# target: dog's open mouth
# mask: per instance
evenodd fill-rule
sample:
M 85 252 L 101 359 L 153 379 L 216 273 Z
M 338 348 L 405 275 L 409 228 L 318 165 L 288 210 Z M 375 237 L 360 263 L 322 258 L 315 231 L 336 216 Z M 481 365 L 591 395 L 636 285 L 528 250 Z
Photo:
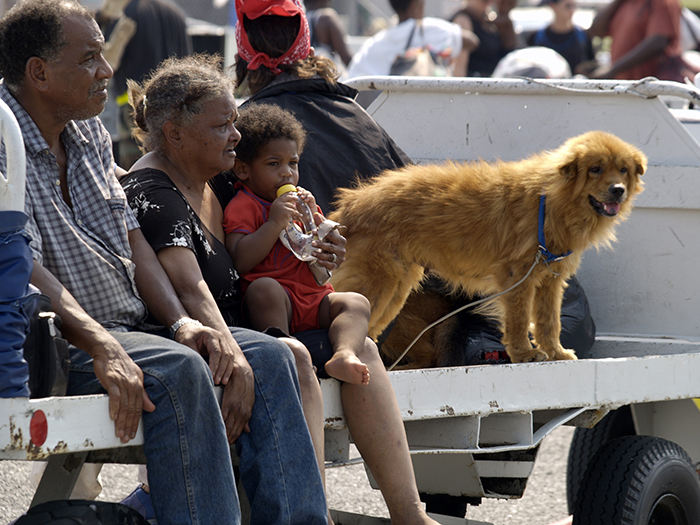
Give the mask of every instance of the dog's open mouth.
M 619 212 L 620 208 L 620 203 L 616 202 L 612 202 L 602 203 L 597 200 L 592 196 L 589 197 L 590 202 L 596 212 L 600 215 L 608 217 L 612 217 L 616 216 Z

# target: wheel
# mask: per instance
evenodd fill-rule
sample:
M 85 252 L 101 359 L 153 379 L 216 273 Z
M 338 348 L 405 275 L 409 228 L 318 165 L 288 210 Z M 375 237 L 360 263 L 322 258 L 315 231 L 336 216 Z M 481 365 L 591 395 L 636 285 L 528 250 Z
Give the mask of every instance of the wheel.
M 573 513 L 574 504 L 582 479 L 590 460 L 604 444 L 618 437 L 635 435 L 635 431 L 630 406 L 625 406 L 610 412 L 592 428 L 576 428 L 570 446 L 567 465 L 566 482 L 567 501 L 569 513 Z
M 149 525 L 144 517 L 135 510 L 122 504 L 102 501 L 72 500 L 57 500 L 43 503 L 29 509 L 27 513 L 15 521 L 16 525 Z
M 426 505 L 426 512 L 448 516 L 462 518 L 466 515 L 469 498 L 465 497 L 444 495 L 445 494 L 425 494 L 421 493 L 420 498 Z
M 625 436 L 611 441 L 601 447 L 597 454 L 593 457 L 585 474 L 575 503 L 573 525 L 700 525 L 700 481 L 688 455 L 679 445 L 663 439 L 647 436 Z

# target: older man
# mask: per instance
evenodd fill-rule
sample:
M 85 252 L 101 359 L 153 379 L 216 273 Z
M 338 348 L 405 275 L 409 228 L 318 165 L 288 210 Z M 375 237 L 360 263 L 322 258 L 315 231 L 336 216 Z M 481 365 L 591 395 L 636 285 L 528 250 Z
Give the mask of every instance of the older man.
M 109 135 L 96 117 L 104 108 L 112 70 L 102 56 L 104 39 L 90 12 L 73 0 L 22 0 L 0 20 L 0 96 L 11 108 L 21 125 L 27 153 L 27 185 L 26 210 L 34 262 L 32 282 L 48 295 L 63 322 L 62 332 L 72 345 L 69 395 L 108 393 L 116 433 L 125 443 L 134 437 L 142 415 L 150 486 L 157 519 L 162 523 L 240 523 L 240 515 L 227 440 L 227 431 L 213 390 L 216 382 L 238 393 L 226 421 L 233 429 L 241 458 L 241 475 L 251 503 L 254 523 L 326 523 L 326 504 L 313 450 L 301 408 L 293 360 L 286 346 L 255 332 L 237 331 L 235 342 L 189 318 L 151 248 L 142 235 L 116 179 Z M 169 330 L 147 325 L 147 319 L 169 328 L 172 339 L 164 337 Z M 0 169 L 5 169 L 4 149 L 0 158 Z

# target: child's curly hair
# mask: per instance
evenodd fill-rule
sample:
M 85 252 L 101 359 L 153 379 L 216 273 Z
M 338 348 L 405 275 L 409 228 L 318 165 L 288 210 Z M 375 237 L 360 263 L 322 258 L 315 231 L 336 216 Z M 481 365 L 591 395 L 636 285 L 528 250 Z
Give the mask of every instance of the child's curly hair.
M 249 103 L 239 109 L 239 115 L 235 124 L 242 137 L 235 149 L 237 158 L 243 162 L 250 163 L 258 157 L 263 147 L 273 140 L 280 139 L 289 139 L 296 143 L 299 155 L 302 153 L 306 139 L 306 132 L 301 124 L 291 112 L 273 104 L 255 103 Z

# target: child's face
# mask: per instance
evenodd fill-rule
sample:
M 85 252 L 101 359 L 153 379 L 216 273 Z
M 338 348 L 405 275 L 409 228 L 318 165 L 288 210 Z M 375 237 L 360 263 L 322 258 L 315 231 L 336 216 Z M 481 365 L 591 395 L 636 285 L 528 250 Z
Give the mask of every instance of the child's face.
M 277 189 L 286 184 L 297 185 L 299 178 L 298 166 L 299 158 L 297 143 L 290 139 L 274 139 L 262 148 L 258 156 L 251 163 L 246 163 L 239 160 L 236 161 L 236 175 L 258 196 L 270 202 L 274 201 L 277 197 Z
M 550 4 L 552 8 L 558 16 L 563 17 L 567 19 L 572 19 L 577 6 L 576 0 L 559 0 L 558 2 Z

